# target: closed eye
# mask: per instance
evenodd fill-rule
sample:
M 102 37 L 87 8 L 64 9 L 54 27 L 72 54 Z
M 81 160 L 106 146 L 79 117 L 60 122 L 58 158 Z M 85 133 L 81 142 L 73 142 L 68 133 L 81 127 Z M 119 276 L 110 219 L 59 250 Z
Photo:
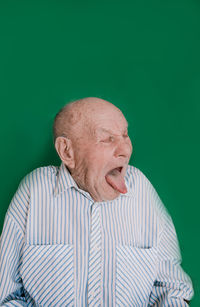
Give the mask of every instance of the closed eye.
M 110 137 L 106 137 L 106 138 L 101 140 L 101 142 L 106 143 L 110 143 L 114 142 L 114 137 L 112 136 L 108 136 Z
M 129 138 L 128 132 L 127 132 L 123 134 L 123 138 L 126 138 L 124 139 Z
M 128 130 L 125 130 L 123 134 L 123 137 L 129 137 L 128 132 Z

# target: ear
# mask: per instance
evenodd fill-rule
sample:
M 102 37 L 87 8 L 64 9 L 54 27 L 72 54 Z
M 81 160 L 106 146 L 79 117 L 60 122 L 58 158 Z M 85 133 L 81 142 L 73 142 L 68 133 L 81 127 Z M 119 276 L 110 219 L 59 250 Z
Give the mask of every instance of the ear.
M 74 153 L 72 146 L 72 144 L 71 140 L 65 137 L 64 137 L 61 136 L 56 138 L 55 145 L 56 150 L 60 158 L 64 163 L 65 165 L 71 169 L 75 168 Z

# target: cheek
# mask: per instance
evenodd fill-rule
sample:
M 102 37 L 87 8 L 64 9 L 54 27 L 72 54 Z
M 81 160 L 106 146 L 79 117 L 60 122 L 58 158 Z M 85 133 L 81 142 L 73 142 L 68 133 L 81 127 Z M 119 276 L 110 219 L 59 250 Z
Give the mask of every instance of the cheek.
M 113 154 L 111 150 L 108 150 L 108 148 L 103 148 L 99 146 L 97 146 L 90 156 L 90 158 L 89 159 L 93 166 L 93 168 L 101 172 L 102 171 L 104 171 L 105 167 L 106 169 L 111 160 L 111 158 Z

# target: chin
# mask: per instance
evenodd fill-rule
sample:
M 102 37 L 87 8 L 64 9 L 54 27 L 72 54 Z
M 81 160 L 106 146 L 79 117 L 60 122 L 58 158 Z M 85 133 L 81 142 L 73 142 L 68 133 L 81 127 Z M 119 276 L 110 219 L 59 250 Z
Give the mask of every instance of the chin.
M 97 189 L 95 194 L 91 194 L 91 195 L 96 202 L 102 202 L 111 201 L 117 198 L 118 196 L 119 198 L 120 192 L 114 189 L 106 183 L 106 186 L 102 187 L 102 189 L 98 190 Z

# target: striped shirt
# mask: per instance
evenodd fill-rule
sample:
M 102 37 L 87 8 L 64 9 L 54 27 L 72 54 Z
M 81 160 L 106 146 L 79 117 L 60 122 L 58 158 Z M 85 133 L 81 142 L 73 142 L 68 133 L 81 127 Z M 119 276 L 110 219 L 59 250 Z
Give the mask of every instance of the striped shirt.
M 187 302 L 193 297 L 193 290 L 191 280 L 181 267 L 181 256 L 176 234 L 171 218 L 151 183 L 141 171 L 135 167 L 128 166 L 125 179 L 128 192 L 111 201 L 101 202 L 95 202 L 88 193 L 79 188 L 62 162 L 60 167 L 51 166 L 38 168 L 24 178 L 13 198 L 7 213 L 1 238 L 0 255 L 0 306 L 137 306 L 187 306 Z

